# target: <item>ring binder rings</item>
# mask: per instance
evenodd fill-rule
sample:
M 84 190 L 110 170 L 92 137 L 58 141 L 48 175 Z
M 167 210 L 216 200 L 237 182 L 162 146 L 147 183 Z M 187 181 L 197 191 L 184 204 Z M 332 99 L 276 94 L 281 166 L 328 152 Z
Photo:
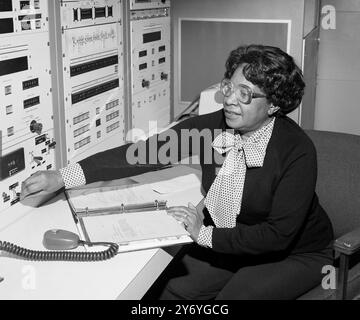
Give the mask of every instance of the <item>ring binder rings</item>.
M 75 211 L 76 216 L 80 218 L 85 216 L 94 215 L 105 215 L 112 214 L 131 213 L 148 211 L 161 210 L 167 210 L 167 201 L 161 200 L 154 200 L 154 202 L 150 202 L 137 204 L 124 205 L 109 207 L 101 209 L 90 209 L 86 206 L 85 211 Z
M 116 187 L 106 187 L 87 189 L 71 189 L 65 191 L 66 197 L 72 212 L 75 218 L 79 223 L 83 235 L 86 241 L 94 242 L 103 241 L 114 242 L 119 244 L 119 252 L 139 250 L 192 242 L 188 232 L 184 228 L 176 219 L 166 213 L 167 205 L 167 200 L 163 199 L 148 200 L 160 196 L 146 185 L 134 185 L 136 186 Z M 138 202 L 139 198 L 144 201 Z

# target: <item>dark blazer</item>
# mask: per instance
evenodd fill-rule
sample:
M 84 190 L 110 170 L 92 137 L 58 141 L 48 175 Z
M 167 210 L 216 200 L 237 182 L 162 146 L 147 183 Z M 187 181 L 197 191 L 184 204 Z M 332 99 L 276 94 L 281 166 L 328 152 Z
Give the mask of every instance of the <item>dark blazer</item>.
M 276 117 L 273 132 L 267 147 L 263 168 L 247 168 L 241 209 L 235 228 L 213 228 L 213 250 L 224 253 L 257 255 L 273 253 L 286 254 L 318 251 L 327 247 L 333 238 L 333 231 L 329 218 L 319 203 L 315 190 L 317 171 L 316 151 L 312 142 L 300 127 L 288 117 Z M 94 155 L 79 162 L 84 172 L 87 183 L 102 180 L 109 180 L 127 177 L 154 170 L 162 169 L 190 155 L 199 154 L 202 171 L 202 186 L 205 193 L 209 190 L 221 165 L 218 160 L 219 156 L 211 147 L 211 143 L 220 130 L 228 130 L 222 109 L 216 112 L 188 119 L 174 126 L 172 133 L 168 131 L 152 136 L 145 142 L 129 144 Z M 189 129 L 193 129 L 190 133 L 201 132 L 200 143 L 188 143 Z M 129 164 L 129 152 L 140 159 L 138 164 Z M 160 149 L 163 156 L 169 151 L 168 161 L 155 157 Z M 205 224 L 209 226 L 213 223 L 205 207 Z M 139 150 L 134 155 L 133 150 Z

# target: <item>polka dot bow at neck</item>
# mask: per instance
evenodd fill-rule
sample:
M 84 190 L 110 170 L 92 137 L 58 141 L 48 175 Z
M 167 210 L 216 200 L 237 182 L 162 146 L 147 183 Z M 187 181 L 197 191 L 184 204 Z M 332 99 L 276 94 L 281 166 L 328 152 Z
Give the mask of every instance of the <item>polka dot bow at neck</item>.
M 246 140 L 243 140 L 240 134 L 234 134 L 224 131 L 215 138 L 212 144 L 213 148 L 219 153 L 229 152 L 222 166 L 208 192 L 205 200 L 205 204 L 216 226 L 220 228 L 231 228 L 236 226 L 236 217 L 240 212 L 245 178 L 247 167 L 262 167 L 268 142 L 271 136 L 275 119 L 273 119 L 270 123 L 258 130 Z

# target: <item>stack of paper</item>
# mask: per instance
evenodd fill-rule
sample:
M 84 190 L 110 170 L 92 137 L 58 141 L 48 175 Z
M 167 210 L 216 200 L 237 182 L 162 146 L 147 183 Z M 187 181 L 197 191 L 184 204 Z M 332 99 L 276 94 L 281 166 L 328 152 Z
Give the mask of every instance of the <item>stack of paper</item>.
M 155 200 L 167 200 L 168 206 L 179 205 L 186 205 L 191 202 L 195 205 L 202 200 L 200 189 L 200 180 L 194 173 L 162 181 L 146 184 L 121 187 L 105 187 L 86 189 L 68 190 L 68 196 L 69 202 L 74 212 L 79 218 L 81 227 L 86 240 L 93 242 L 114 242 L 120 245 L 119 252 L 137 250 L 191 242 L 189 234 L 179 222 L 164 210 L 156 210 L 133 212 L 126 212 L 109 210 L 118 207 L 132 205 L 155 203 Z M 89 213 L 84 216 L 84 211 Z M 92 214 L 93 210 L 97 214 Z
M 169 215 L 163 210 L 151 211 L 136 213 L 115 214 L 100 216 L 90 216 L 83 220 L 90 240 L 94 242 L 99 241 L 115 242 L 121 245 L 128 245 L 130 242 L 157 239 L 161 239 L 178 238 L 189 235 L 187 231 L 183 228 L 179 222 Z

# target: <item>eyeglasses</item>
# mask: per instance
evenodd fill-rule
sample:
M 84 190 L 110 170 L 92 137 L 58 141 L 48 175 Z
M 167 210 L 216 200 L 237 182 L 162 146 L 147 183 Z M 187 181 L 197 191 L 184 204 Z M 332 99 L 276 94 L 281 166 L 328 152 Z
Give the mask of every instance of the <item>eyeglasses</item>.
M 253 91 L 249 86 L 242 84 L 237 85 L 235 86 L 234 84 L 231 80 L 227 79 L 223 79 L 220 85 L 220 89 L 222 93 L 225 97 L 229 97 L 230 96 L 234 93 L 238 101 L 244 104 L 250 104 L 253 98 L 257 98 L 266 97 L 266 95 L 258 93 L 253 92 Z

